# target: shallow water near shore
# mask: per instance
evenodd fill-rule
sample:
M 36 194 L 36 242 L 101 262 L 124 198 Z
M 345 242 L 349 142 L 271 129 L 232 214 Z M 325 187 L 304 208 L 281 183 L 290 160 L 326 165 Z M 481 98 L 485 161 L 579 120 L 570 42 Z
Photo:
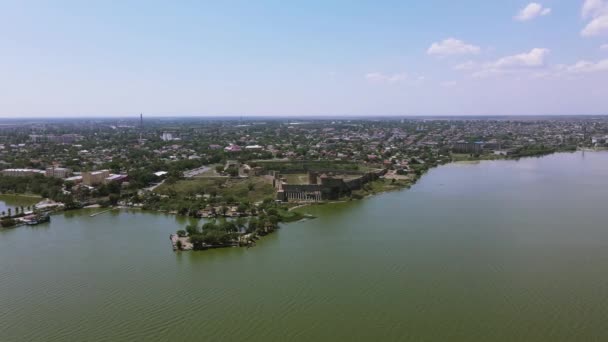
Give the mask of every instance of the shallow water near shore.
M 484 161 L 476 164 L 454 163 L 431 170 L 410 189 L 378 195 L 358 201 L 300 208 L 317 218 L 285 225 L 277 232 L 261 239 L 255 248 L 236 248 L 176 253 L 171 250 L 169 235 L 187 224 L 186 218 L 138 211 L 113 211 L 90 218 L 96 208 L 54 215 L 50 224 L 0 230 L 0 341 L 91 341 L 248 340 L 252 341 L 321 340 L 504 341 L 583 341 L 608 339 L 608 224 L 608 152 L 576 152 L 510 161 Z

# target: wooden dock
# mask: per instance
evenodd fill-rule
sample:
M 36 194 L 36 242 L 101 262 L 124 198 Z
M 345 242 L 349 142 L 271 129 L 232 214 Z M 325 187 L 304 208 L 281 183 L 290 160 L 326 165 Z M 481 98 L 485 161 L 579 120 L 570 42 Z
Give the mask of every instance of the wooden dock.
M 91 214 L 90 217 L 95 217 L 95 216 L 103 214 L 111 211 L 117 208 L 110 208 L 110 209 L 103 211 Z

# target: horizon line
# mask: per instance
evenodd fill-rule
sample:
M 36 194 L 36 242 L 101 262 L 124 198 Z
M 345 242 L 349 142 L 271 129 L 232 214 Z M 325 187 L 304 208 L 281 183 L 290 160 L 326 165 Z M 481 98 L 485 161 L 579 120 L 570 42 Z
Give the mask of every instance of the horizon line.
M 39 115 L 25 116 L 7 115 L 9 116 L 0 115 L 0 120 L 19 120 L 42 119 L 101 119 L 105 118 L 110 119 L 139 119 L 141 114 L 146 118 L 212 118 L 217 119 L 226 118 L 237 119 L 260 118 L 277 119 L 282 118 L 305 119 L 311 118 L 312 119 L 328 118 L 337 119 L 360 118 L 437 118 L 480 117 L 526 117 L 530 118 L 537 117 L 592 117 L 596 116 L 603 117 L 608 116 L 608 113 L 600 114 L 441 114 L 437 115 L 417 114 L 310 114 L 306 115 L 290 114 L 280 115 L 258 114 L 176 114 L 178 115 L 134 113 L 135 114 L 94 114 L 90 115 L 74 114 L 50 115 Z

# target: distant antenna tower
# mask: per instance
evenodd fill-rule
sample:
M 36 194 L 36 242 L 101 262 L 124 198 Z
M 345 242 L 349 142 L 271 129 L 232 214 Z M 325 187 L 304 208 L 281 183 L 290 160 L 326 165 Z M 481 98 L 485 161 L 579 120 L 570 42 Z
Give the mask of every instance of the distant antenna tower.
M 140 113 L 140 130 L 139 143 L 142 144 L 143 142 L 143 113 Z

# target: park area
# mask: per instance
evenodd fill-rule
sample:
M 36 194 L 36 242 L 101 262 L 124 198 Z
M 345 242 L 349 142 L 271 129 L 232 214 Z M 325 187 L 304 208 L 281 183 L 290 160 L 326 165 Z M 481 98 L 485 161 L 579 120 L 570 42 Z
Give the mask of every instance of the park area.
M 246 179 L 224 178 L 193 178 L 180 180 L 172 184 L 165 183 L 158 187 L 155 192 L 162 195 L 175 195 L 182 197 L 200 195 L 208 195 L 212 197 L 218 197 L 226 199 L 231 198 L 239 202 L 257 202 L 269 198 L 274 198 L 274 190 L 271 184 L 261 177 L 255 177 Z

